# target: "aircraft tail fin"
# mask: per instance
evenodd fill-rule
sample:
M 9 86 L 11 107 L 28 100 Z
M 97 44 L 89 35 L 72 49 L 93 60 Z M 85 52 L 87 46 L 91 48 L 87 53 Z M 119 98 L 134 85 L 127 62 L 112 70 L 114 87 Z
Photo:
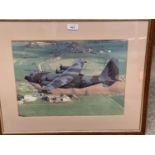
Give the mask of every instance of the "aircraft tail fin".
M 116 59 L 112 58 L 107 64 L 106 66 L 100 75 L 100 79 L 102 82 L 104 84 L 108 86 L 109 86 L 116 82 L 116 81 L 120 81 L 118 79 L 119 74 L 118 59 Z

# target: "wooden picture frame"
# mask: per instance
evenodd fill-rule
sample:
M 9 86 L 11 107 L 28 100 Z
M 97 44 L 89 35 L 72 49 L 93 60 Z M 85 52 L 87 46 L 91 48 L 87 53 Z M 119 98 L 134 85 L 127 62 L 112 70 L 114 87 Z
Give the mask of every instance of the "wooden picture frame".
M 0 70 L 2 70 L 0 80 L 0 106 L 1 134 L 145 134 L 147 104 L 149 84 L 151 63 L 152 52 L 155 23 L 153 20 L 0 20 L 0 42 L 2 43 L 0 49 Z M 99 59 L 109 53 L 104 67 L 113 66 L 101 73 L 99 78 L 101 79 L 103 73 L 105 77 L 111 75 L 111 69 L 112 67 L 112 74 L 117 60 L 112 58 L 116 56 L 121 64 L 118 68 L 119 72 L 122 71 L 120 66 L 125 66 L 125 71 L 122 73 L 125 77 L 124 84 L 120 95 L 120 88 L 116 84 L 116 89 L 110 87 L 117 81 L 123 82 L 121 78 L 116 79 L 112 75 L 111 80 L 117 80 L 111 83 L 102 80 L 102 84 L 109 87 L 103 90 L 108 94 L 98 94 L 102 97 L 105 95 L 104 104 L 116 110 L 111 111 L 111 109 L 102 113 L 106 107 L 101 108 L 97 106 L 96 111 L 89 107 L 90 111 L 86 112 L 88 107 L 83 113 L 75 110 L 74 103 L 74 99 L 72 104 L 74 112 L 70 113 L 67 109 L 64 113 L 57 114 L 58 111 L 52 115 L 35 113 L 36 109 L 31 113 L 28 110 L 28 114 L 23 112 L 20 108 L 25 106 L 29 107 L 29 103 L 22 105 L 18 105 L 17 101 L 18 89 L 22 89 L 17 76 L 17 72 L 20 74 L 22 63 L 15 65 L 16 58 L 21 62 L 28 61 L 27 66 L 30 62 L 31 58 L 33 62 L 39 58 L 26 56 L 28 52 L 33 54 L 36 51 L 40 50 L 39 61 L 44 57 L 44 45 L 50 43 L 50 50 L 57 51 L 56 53 L 48 55 L 46 58 L 50 56 L 52 62 L 56 59 L 56 66 L 62 62 L 65 62 L 70 68 L 70 63 L 68 58 L 72 59 L 76 57 L 81 60 L 81 57 L 88 60 L 90 65 L 100 65 L 94 62 L 100 62 Z M 120 111 L 118 111 L 116 105 L 111 103 L 107 104 L 108 101 L 106 97 L 111 98 L 111 92 L 114 96 L 123 96 L 123 101 L 117 101 L 123 103 L 123 105 L 119 106 Z M 89 90 L 85 101 L 80 98 L 79 104 L 87 102 L 87 98 L 88 98 L 94 95 L 95 101 L 98 103 L 99 96 L 95 96 L 103 88 L 95 90 L 95 95 L 90 93 L 94 88 L 86 87 L 85 91 Z M 118 57 L 118 52 L 126 50 L 125 57 L 122 58 L 123 52 Z M 24 74 L 28 82 L 32 82 L 27 75 L 28 71 L 25 71 Z M 47 95 L 47 85 L 40 90 Z M 72 53 L 65 53 L 65 57 L 61 52 L 66 50 L 74 52 Z M 78 76 L 83 77 L 86 72 L 85 70 L 82 74 L 78 72 Z M 81 86 L 79 91 L 76 89 L 73 91 L 84 92 Z M 93 104 L 93 96 L 88 102 Z M 64 108 L 65 102 L 62 107 L 62 102 L 59 107 Z M 25 53 L 21 55 L 21 51 L 27 52 L 25 55 Z M 65 74 L 59 73 L 60 77 Z M 75 62 L 79 65 L 79 60 Z M 93 78 L 93 73 L 89 75 Z M 73 78 L 70 74 L 68 78 Z M 28 43 L 31 46 L 26 47 Z M 80 108 L 86 108 L 82 105 Z M 63 88 L 61 87 L 57 87 L 56 89 Z M 52 106 L 47 107 L 56 107 L 56 105 Z M 88 65 L 86 69 L 90 69 Z M 104 72 L 108 72 L 106 76 Z M 22 83 L 24 79 L 22 75 Z M 55 84 L 51 86 L 55 88 Z M 92 70 L 97 70 L 97 67 Z M 114 50 L 118 51 L 116 54 Z M 41 107 L 45 108 L 42 104 Z M 52 93 L 54 91 L 52 87 Z M 81 94 L 85 97 L 86 95 Z M 53 62 L 52 67 L 54 66 Z

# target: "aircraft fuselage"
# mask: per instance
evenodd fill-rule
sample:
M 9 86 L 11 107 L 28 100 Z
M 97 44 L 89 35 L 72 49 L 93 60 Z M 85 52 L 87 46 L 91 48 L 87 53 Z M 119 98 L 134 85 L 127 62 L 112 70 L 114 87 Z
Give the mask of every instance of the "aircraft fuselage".
M 73 76 L 73 80 L 68 84 L 61 87 L 62 88 L 82 88 L 86 87 L 100 83 L 101 83 L 101 81 L 99 75 L 93 76 L 87 76 L 80 74 L 79 75 L 75 75 Z M 37 83 L 43 86 L 44 86 L 51 82 L 56 78 L 60 76 L 59 74 L 43 73 L 38 73 L 33 76 L 34 77 L 27 76 L 24 78 L 30 82 Z

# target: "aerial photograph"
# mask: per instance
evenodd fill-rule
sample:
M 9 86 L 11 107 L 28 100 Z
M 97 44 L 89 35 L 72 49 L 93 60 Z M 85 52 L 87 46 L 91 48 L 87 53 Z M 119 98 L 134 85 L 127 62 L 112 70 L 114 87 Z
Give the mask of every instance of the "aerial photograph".
M 109 115 L 123 115 L 124 113 L 125 86 L 127 62 L 128 40 L 63 40 L 35 41 L 27 40 L 25 41 L 12 41 L 12 48 L 14 68 L 15 77 L 16 81 L 17 103 L 19 116 L 24 117 L 51 116 L 86 116 Z

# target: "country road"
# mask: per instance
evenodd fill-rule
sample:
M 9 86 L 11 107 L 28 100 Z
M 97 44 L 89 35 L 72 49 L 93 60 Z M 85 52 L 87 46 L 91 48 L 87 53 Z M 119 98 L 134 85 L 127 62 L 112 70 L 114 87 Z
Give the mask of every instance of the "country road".
M 58 88 L 52 91 L 51 93 L 54 95 L 58 95 L 62 94 L 67 95 L 74 94 L 78 96 L 93 95 L 123 95 L 125 90 L 125 83 L 124 81 L 120 81 L 115 83 L 111 86 L 109 87 L 103 87 L 102 84 L 99 84 L 84 88 L 68 88 L 66 89 L 62 88 Z M 39 84 L 31 83 L 36 89 L 40 90 L 41 88 Z

